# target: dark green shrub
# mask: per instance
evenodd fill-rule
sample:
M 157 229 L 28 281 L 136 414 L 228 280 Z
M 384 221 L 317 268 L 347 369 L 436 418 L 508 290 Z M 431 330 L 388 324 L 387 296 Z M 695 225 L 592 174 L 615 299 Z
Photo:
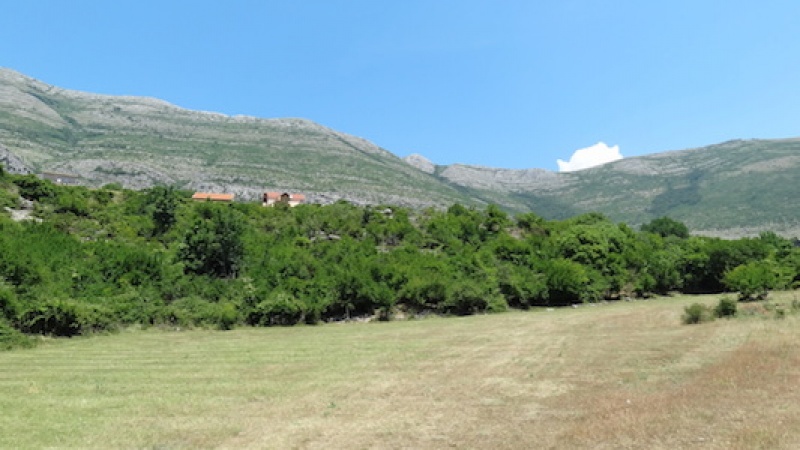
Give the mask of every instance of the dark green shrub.
M 523 267 L 512 265 L 505 265 L 501 267 L 498 285 L 500 291 L 509 305 L 516 308 L 527 309 L 532 306 L 545 304 L 548 297 L 548 287 L 544 275 Z
M 728 317 L 732 317 L 736 315 L 737 311 L 737 300 L 724 295 L 719 301 L 714 310 L 715 315 L 719 318 Z
M 25 348 L 32 347 L 35 343 L 35 341 L 11 326 L 8 322 L 1 318 L 0 319 L 0 350 L 8 350 L 16 348 Z
M 229 330 L 239 323 L 240 317 L 239 310 L 235 304 L 228 302 L 221 302 L 219 303 L 209 303 L 208 307 L 203 312 L 201 318 L 201 322 L 206 325 L 210 325 L 222 330 Z
M 20 312 L 20 305 L 16 295 L 11 288 L 3 283 L 0 283 L 0 320 L 3 318 L 13 321 L 17 318 Z
M 180 194 L 171 187 L 161 187 L 157 186 L 150 189 L 147 195 L 147 203 L 152 209 L 150 212 L 154 226 L 154 234 L 161 235 L 170 230 L 177 221 L 177 210 L 180 203 Z
M 448 299 L 443 305 L 443 312 L 451 314 L 463 315 L 467 315 L 485 311 L 488 305 L 487 298 L 487 292 L 477 282 L 469 281 L 459 281 L 453 286 Z
M 501 295 L 497 294 L 493 294 L 488 296 L 486 311 L 490 313 L 496 313 L 505 312 L 510 308 L 505 298 Z
M 74 303 L 58 299 L 54 299 L 42 304 L 34 307 L 24 312 L 21 318 L 21 323 L 23 331 L 30 333 L 43 334 L 48 334 L 58 336 L 72 336 L 80 334 L 81 330 L 81 324 L 76 306 Z
M 94 332 L 105 331 L 113 329 L 115 324 L 112 314 L 106 309 L 99 306 L 71 300 L 59 299 L 50 299 L 23 312 L 20 318 L 21 330 L 29 333 L 68 337 Z
M 237 211 L 224 205 L 200 204 L 197 208 L 197 214 L 188 228 L 184 232 L 183 239 L 178 249 L 178 259 L 184 263 L 186 272 L 223 278 L 235 278 L 240 270 L 244 255 L 244 246 L 243 237 L 246 227 L 246 222 L 243 215 Z
M 449 299 L 448 289 L 446 281 L 436 276 L 432 276 L 424 277 L 415 275 L 404 285 L 398 294 L 397 303 L 405 306 L 414 312 L 433 311 L 437 310 Z
M 7 190 L 0 187 L 0 208 L 4 207 L 8 207 L 15 208 L 19 205 L 18 197 L 11 192 Z
M 89 216 L 89 203 L 86 197 L 85 198 L 86 191 L 80 190 L 63 190 L 58 192 L 55 198 L 55 211 L 58 213 L 71 213 L 77 216 Z
M 286 292 L 278 291 L 273 291 L 266 299 L 260 302 L 248 313 L 246 321 L 250 325 L 258 326 L 287 325 L 293 325 L 302 321 L 305 314 L 304 305 L 292 295 Z
M 777 287 L 778 283 L 778 278 L 773 265 L 767 261 L 755 261 L 749 263 L 740 265 L 725 273 L 723 281 L 726 286 L 731 290 L 740 292 L 740 300 L 765 299 L 769 290 Z
M 166 308 L 161 320 L 172 325 L 187 326 L 209 326 L 224 330 L 232 329 L 240 321 L 239 309 L 236 304 L 227 301 L 211 302 L 197 296 L 191 296 L 176 300 Z
M 165 310 L 165 302 L 160 298 L 158 298 L 157 292 L 151 290 L 139 291 L 131 289 L 123 293 L 94 300 L 101 302 L 113 315 L 115 321 L 124 325 L 136 324 L 147 326 L 162 322 L 162 317 Z
M 697 324 L 712 321 L 714 317 L 709 307 L 699 303 L 694 303 L 684 308 L 683 324 Z
M 51 181 L 40 179 L 34 175 L 20 175 L 14 177 L 13 182 L 18 186 L 20 195 L 24 198 L 30 200 L 39 201 L 50 198 L 55 197 L 55 187 Z
M 102 189 L 98 189 L 90 192 L 95 201 L 101 206 L 105 206 L 109 204 L 113 200 L 114 196 L 114 192 L 104 188 Z
M 592 280 L 588 270 L 579 263 L 564 258 L 558 258 L 541 261 L 539 270 L 544 274 L 548 291 L 543 297 L 545 303 L 537 306 L 562 306 L 594 300 L 596 295 L 596 290 L 591 285 Z
M 689 231 L 686 225 L 681 222 L 672 219 L 666 216 L 663 216 L 641 226 L 641 231 L 660 235 L 661 237 L 674 236 L 680 238 L 689 238 Z

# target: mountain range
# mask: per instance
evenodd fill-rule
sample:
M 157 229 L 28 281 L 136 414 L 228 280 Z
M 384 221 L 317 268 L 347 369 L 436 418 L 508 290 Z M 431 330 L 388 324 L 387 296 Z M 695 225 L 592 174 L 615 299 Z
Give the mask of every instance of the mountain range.
M 57 88 L 9 69 L 0 69 L 0 161 L 12 172 L 57 172 L 80 176 L 84 184 L 98 186 L 115 182 L 129 188 L 142 188 L 159 184 L 194 190 L 235 193 L 239 199 L 256 200 L 265 191 L 303 192 L 311 202 L 328 203 L 343 199 L 358 204 L 394 204 L 415 207 L 443 207 L 456 202 L 480 207 L 493 202 L 512 212 L 531 211 L 553 220 L 593 211 L 635 226 L 665 215 L 686 223 L 696 233 L 732 237 L 749 236 L 768 229 L 788 236 L 800 236 L 800 139 L 731 141 L 706 147 L 628 158 L 589 169 L 566 173 L 535 169 L 516 170 L 458 164 L 439 166 L 419 154 L 401 158 L 372 142 L 299 118 L 266 119 L 187 110 L 154 98 L 99 95 Z

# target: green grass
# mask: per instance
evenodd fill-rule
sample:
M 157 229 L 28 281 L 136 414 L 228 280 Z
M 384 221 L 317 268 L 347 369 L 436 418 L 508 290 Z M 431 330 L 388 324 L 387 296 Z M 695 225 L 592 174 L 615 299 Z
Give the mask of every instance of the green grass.
M 800 352 L 796 345 L 800 332 L 797 316 L 779 320 L 752 317 L 692 326 L 680 325 L 683 307 L 695 301 L 716 304 L 717 297 L 681 297 L 669 299 L 469 317 L 365 324 L 332 324 L 308 327 L 206 331 L 131 330 L 114 335 L 47 341 L 35 349 L 0 352 L 0 448 L 86 447 L 211 448 L 334 448 L 399 447 L 594 448 L 600 447 L 683 448 L 704 444 L 710 448 L 797 448 L 800 440 Z

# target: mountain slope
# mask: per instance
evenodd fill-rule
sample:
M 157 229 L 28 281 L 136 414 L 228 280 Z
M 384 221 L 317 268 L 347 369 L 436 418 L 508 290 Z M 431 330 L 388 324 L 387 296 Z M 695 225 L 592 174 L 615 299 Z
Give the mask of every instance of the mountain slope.
M 432 176 L 410 167 L 393 154 L 362 139 L 335 131 L 303 119 L 260 119 L 191 111 L 154 99 L 95 95 L 55 88 L 9 70 L 0 70 L 0 143 L 37 170 L 75 173 L 96 184 L 119 182 L 135 188 L 157 184 L 174 184 L 184 188 L 233 192 L 253 199 L 266 190 L 288 190 L 305 192 L 314 201 L 332 201 L 342 198 L 355 202 L 411 204 L 415 206 L 434 205 L 466 200 L 460 192 Z
M 664 215 L 686 222 L 694 230 L 707 234 L 729 236 L 751 235 L 767 229 L 794 236 L 800 234 L 800 139 L 777 140 L 738 140 L 696 149 L 669 152 L 625 159 L 594 168 L 568 173 L 554 173 L 535 169 L 513 170 L 457 165 L 439 169 L 439 175 L 449 181 L 479 189 L 503 192 L 546 217 L 560 218 L 582 212 L 599 211 L 616 220 L 638 225 Z
M 236 193 L 241 199 L 255 199 L 266 190 L 304 192 L 312 202 L 330 202 L 343 199 L 356 203 L 389 203 L 416 207 L 446 206 L 455 202 L 476 205 L 496 203 L 512 211 L 533 211 L 546 218 L 563 218 L 584 212 L 597 211 L 635 226 L 665 214 L 683 221 L 694 230 L 713 235 L 741 236 L 769 229 L 796 237 L 800 231 L 800 139 L 733 141 L 707 147 L 625 159 L 599 167 L 571 173 L 557 173 L 539 169 L 514 170 L 464 165 L 439 166 L 418 154 L 404 160 L 370 142 L 303 119 L 263 119 L 186 110 L 157 99 L 99 95 L 56 88 L 8 69 L 0 69 L 0 162 L 17 171 L 53 171 L 77 174 L 93 185 L 119 182 L 127 187 L 140 188 L 156 184 L 172 184 L 182 188 Z

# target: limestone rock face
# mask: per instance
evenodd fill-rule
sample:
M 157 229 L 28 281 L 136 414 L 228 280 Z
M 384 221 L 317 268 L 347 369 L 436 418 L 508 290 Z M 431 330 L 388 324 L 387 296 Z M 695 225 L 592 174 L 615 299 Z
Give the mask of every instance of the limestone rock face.
M 423 172 L 430 174 L 435 174 L 436 167 L 434 163 L 425 157 L 419 154 L 414 154 L 404 157 L 403 159 L 405 162 Z
M 494 203 L 511 212 L 533 212 L 547 219 L 562 219 L 589 212 L 599 212 L 614 220 L 635 227 L 663 215 L 684 222 L 694 233 L 726 237 L 753 236 L 766 229 L 792 238 L 800 234 L 800 139 L 737 140 L 699 148 L 628 158 L 574 172 L 555 172 L 542 169 L 509 169 L 462 164 L 437 165 L 418 153 L 402 159 L 374 143 L 301 118 L 259 118 L 189 110 L 158 99 L 85 93 L 52 86 L 9 69 L 0 68 L 0 161 L 10 173 L 54 172 L 74 175 L 90 187 L 114 183 L 139 190 L 153 185 L 168 185 L 190 190 L 235 194 L 237 199 L 256 201 L 267 191 L 303 193 L 309 203 L 330 203 L 343 200 L 360 205 L 386 205 L 446 208 L 456 202 L 478 208 Z
M 14 174 L 28 174 L 32 172 L 30 168 L 18 157 L 1 144 L 0 145 L 0 164 L 2 164 L 5 171 Z

